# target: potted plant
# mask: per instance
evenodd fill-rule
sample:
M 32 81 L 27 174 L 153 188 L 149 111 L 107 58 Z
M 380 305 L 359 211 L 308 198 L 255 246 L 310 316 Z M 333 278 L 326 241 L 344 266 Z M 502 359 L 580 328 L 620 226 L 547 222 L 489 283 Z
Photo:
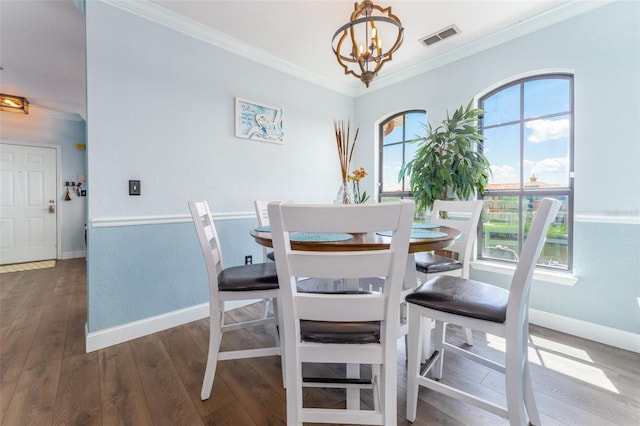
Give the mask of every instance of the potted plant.
M 431 209 L 435 200 L 439 199 L 446 200 L 455 197 L 461 200 L 467 200 L 477 191 L 482 193 L 488 182 L 491 171 L 489 162 L 484 154 L 478 150 L 478 145 L 484 138 L 478 131 L 477 122 L 483 111 L 472 106 L 473 100 L 466 107 L 460 106 L 450 117 L 447 111 L 447 117 L 435 130 L 430 124 L 426 126 L 427 136 L 413 140 L 420 144 L 412 160 L 402 166 L 398 179 L 406 177 L 410 179 L 410 186 L 418 211 Z

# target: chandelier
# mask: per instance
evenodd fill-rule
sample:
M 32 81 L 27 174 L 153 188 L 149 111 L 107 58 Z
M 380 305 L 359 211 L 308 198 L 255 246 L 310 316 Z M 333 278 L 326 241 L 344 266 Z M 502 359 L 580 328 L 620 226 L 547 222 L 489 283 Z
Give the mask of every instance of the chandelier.
M 398 50 L 403 40 L 403 28 L 399 18 L 391 13 L 391 7 L 383 8 L 376 5 L 370 0 L 364 0 L 361 4 L 355 3 L 354 11 L 351 15 L 350 21 L 338 29 L 332 37 L 332 48 L 340 65 L 344 68 L 345 74 L 351 74 L 361 80 L 367 87 L 376 76 L 384 63 L 392 59 L 392 54 Z M 395 41 L 388 50 L 384 51 L 382 44 L 383 37 L 387 39 L 395 37 Z

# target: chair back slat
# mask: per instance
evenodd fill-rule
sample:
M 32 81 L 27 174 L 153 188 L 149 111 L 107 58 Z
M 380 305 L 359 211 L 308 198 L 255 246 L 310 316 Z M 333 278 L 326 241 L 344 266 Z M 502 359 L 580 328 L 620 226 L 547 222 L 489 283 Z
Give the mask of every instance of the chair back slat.
M 384 320 L 385 304 L 385 298 L 381 293 L 361 294 L 351 294 L 346 297 L 343 295 L 311 293 L 298 293 L 295 297 L 295 302 L 299 318 L 304 320 L 327 321 L 329 311 L 332 321 L 343 322 L 352 322 L 379 321 Z
M 255 210 L 258 223 L 259 226 L 269 226 L 268 205 L 269 201 L 263 200 L 255 200 L 254 203 Z
M 460 230 L 461 234 L 447 250 L 458 253 L 458 260 L 463 264 L 463 269 L 462 276 L 468 278 L 469 274 L 469 265 L 473 244 L 476 239 L 477 233 L 477 228 L 482 212 L 483 204 L 482 200 L 462 201 L 454 200 L 456 201 L 435 200 L 431 215 L 431 223 L 433 224 L 451 227 Z M 447 218 L 441 218 L 441 212 L 446 212 Z
M 222 258 L 217 232 L 206 200 L 201 202 L 190 201 L 188 204 L 196 230 L 199 242 L 201 247 L 209 277 L 209 284 L 217 289 L 217 276 L 224 269 Z
M 365 207 L 365 205 L 313 205 L 314 209 L 308 210 L 309 205 L 291 204 L 282 212 L 284 220 L 287 224 L 287 232 L 327 232 L 360 233 L 369 232 L 373 230 L 382 231 L 390 231 L 396 229 L 398 224 L 389 218 L 394 216 L 398 221 L 398 215 L 402 208 L 398 204 L 389 205 L 390 203 L 366 204 L 367 213 L 359 207 Z M 388 218 L 380 215 L 381 211 L 387 211 Z M 303 216 L 299 211 L 304 211 L 307 216 Z
M 291 269 L 291 273 L 296 276 L 301 277 L 327 278 L 331 279 L 354 278 L 362 277 L 362 271 L 369 271 L 369 277 L 380 277 L 389 275 L 389 268 L 391 260 L 391 253 L 387 250 L 382 251 L 343 252 L 339 253 L 311 252 L 298 253 L 294 252 L 289 254 Z

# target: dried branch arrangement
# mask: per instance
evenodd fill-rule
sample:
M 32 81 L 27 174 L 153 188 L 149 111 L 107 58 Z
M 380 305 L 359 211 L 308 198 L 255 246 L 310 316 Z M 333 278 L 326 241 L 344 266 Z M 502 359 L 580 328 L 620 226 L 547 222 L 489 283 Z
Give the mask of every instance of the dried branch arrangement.
M 352 142 L 350 142 L 350 129 L 351 125 L 350 121 L 345 122 L 343 121 L 334 121 L 334 126 L 339 157 L 343 182 L 346 182 L 353 153 L 359 132 L 359 128 L 357 128 Z

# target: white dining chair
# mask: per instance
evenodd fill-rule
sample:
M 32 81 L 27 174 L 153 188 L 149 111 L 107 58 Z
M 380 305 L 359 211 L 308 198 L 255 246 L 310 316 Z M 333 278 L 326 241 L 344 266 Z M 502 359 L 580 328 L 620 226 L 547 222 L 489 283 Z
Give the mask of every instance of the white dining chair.
M 268 208 L 281 292 L 280 301 L 283 314 L 284 342 L 286 366 L 287 425 L 300 425 L 304 422 L 343 424 L 397 424 L 397 333 L 400 298 L 408 251 L 411 227 L 415 206 L 411 199 L 378 204 L 342 205 L 299 205 L 287 203 L 270 203 Z M 299 232 L 312 233 L 374 233 L 378 231 L 392 231 L 391 243 L 387 249 L 359 251 L 306 251 L 299 247 L 293 248 L 291 240 L 297 238 Z M 347 399 L 347 409 L 309 407 L 303 405 L 303 390 L 308 387 L 373 389 L 374 409 L 361 409 L 359 403 L 351 406 Z M 385 280 L 381 292 L 347 291 L 332 293 L 302 293 L 297 290 L 297 280 L 302 277 L 355 280 L 380 276 Z M 372 378 L 364 384 L 362 379 L 352 380 L 348 378 L 308 380 L 302 377 L 302 363 L 327 363 L 364 364 L 372 366 Z
M 438 275 L 459 276 L 468 279 L 473 245 L 476 240 L 478 224 L 482 213 L 483 205 L 483 200 L 462 201 L 456 200 L 436 200 L 432 208 L 430 222 L 433 225 L 446 226 L 458 229 L 461 233 L 460 237 L 455 240 L 453 244 L 440 254 L 432 252 L 415 254 L 416 268 L 420 281 L 424 282 Z M 465 336 L 468 346 L 473 344 L 472 333 L 470 329 L 465 329 Z
M 269 201 L 263 200 L 255 200 L 254 205 L 257 221 L 259 226 L 264 227 L 270 225 L 269 219 L 267 207 L 268 207 Z M 264 246 L 262 247 L 263 255 L 263 262 L 274 261 L 273 252 Z
M 540 418 L 537 411 L 530 376 L 528 357 L 528 302 L 533 272 L 544 243 L 548 229 L 558 213 L 561 202 L 553 199 L 543 199 L 537 210 L 508 290 L 493 285 L 459 277 L 437 276 L 422 285 L 405 299 L 410 305 L 407 386 L 407 420 L 412 422 L 416 419 L 419 385 L 471 404 L 508 419 L 511 426 L 519 426 L 529 424 L 540 425 Z M 455 379 L 450 382 L 443 377 L 443 360 L 445 352 L 456 354 L 505 375 L 506 406 L 497 404 L 454 387 Z M 504 363 L 500 364 L 451 343 L 445 340 L 445 327 L 447 323 L 495 335 L 505 339 Z M 435 319 L 435 351 L 421 371 L 420 364 L 424 326 L 422 318 Z
M 203 401 L 210 397 L 218 361 L 266 356 L 281 355 L 280 341 L 277 330 L 279 313 L 277 301 L 279 290 L 276 267 L 273 262 L 260 263 L 224 268 L 218 236 L 207 201 L 192 201 L 188 204 L 203 254 L 208 275 L 209 294 L 210 330 L 207 363 L 200 397 Z M 274 343 L 272 347 L 239 350 L 220 351 L 222 333 L 244 328 L 262 326 L 274 323 Z M 224 303 L 228 301 L 244 301 L 256 299 L 269 299 L 273 301 L 273 313 L 270 317 L 229 324 L 224 324 Z

